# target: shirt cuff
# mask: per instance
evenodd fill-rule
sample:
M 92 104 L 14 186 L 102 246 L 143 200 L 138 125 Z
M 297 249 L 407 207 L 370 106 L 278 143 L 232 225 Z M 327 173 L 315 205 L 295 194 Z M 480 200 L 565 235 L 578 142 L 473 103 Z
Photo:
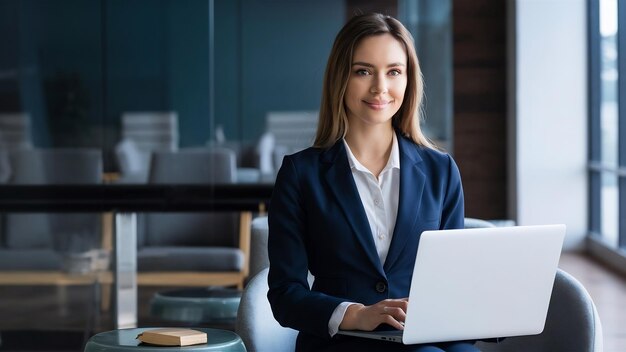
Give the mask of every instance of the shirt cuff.
M 342 302 L 337 306 L 332 314 L 328 324 L 329 334 L 332 338 L 338 331 L 341 323 L 343 319 L 348 307 L 357 303 L 349 302 Z

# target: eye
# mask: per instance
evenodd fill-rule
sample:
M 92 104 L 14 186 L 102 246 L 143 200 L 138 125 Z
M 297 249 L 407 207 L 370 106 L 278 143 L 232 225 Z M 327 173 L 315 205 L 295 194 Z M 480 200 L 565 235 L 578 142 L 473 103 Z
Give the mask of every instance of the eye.
M 402 72 L 398 69 L 394 69 L 390 71 L 389 72 L 388 74 L 392 76 L 398 76 L 402 74 Z
M 357 69 L 355 72 L 356 75 L 361 76 L 366 76 L 370 74 L 366 69 Z

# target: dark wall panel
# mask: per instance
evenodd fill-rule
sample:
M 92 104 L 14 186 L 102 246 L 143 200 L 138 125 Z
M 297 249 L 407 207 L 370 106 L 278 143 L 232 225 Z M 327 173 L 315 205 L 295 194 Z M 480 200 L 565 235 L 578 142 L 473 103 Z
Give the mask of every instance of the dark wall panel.
M 488 219 L 503 219 L 507 215 L 506 152 L 506 3 L 500 0 L 455 0 L 453 4 L 454 48 L 454 154 L 462 176 L 466 199 L 466 216 Z

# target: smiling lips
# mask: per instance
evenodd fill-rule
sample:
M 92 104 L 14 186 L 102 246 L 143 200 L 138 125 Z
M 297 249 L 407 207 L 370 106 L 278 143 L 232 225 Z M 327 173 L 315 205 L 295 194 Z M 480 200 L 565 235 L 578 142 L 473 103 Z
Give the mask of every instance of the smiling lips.
M 386 108 L 386 107 L 390 105 L 391 101 L 363 101 L 366 105 L 372 109 L 377 110 L 382 110 Z

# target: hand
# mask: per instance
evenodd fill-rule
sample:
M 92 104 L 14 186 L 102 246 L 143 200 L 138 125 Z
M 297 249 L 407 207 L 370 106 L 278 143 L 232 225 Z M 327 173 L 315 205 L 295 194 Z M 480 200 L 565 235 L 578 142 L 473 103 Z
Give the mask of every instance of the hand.
M 353 304 L 348 307 L 339 328 L 343 330 L 356 330 L 371 331 L 383 323 L 387 324 L 399 330 L 403 330 L 406 316 L 406 312 L 408 305 L 408 298 L 400 299 L 387 299 L 370 306 L 366 306 L 362 304 Z

